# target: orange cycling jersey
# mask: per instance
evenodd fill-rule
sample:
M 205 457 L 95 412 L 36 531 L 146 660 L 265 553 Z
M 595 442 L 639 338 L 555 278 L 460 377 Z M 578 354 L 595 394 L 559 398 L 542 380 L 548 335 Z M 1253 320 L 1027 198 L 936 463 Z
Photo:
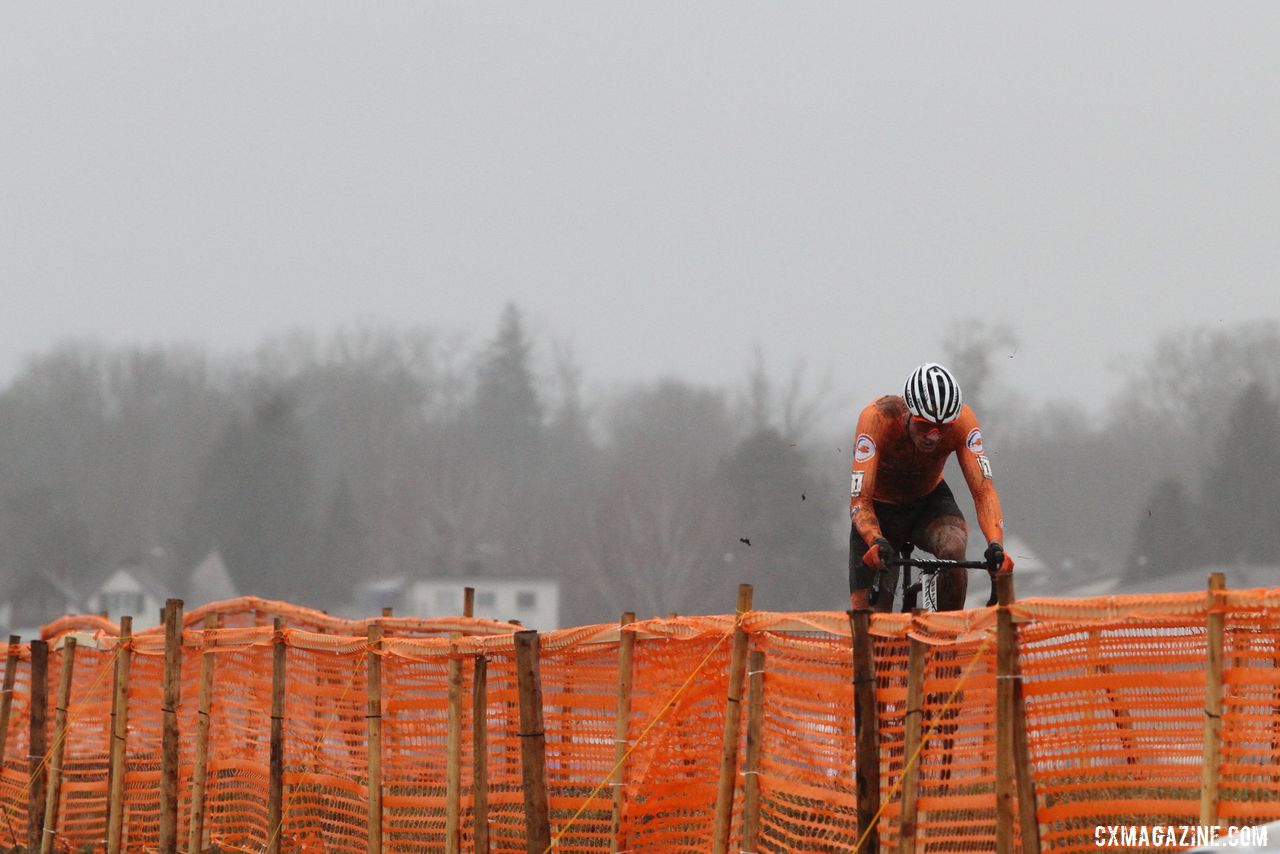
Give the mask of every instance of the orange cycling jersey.
M 988 542 L 1003 542 L 1003 520 L 999 499 L 993 484 L 991 464 L 984 452 L 979 422 L 970 407 L 964 405 L 955 421 L 935 426 L 941 432 L 941 441 L 930 451 L 920 451 L 906 431 L 910 413 L 902 396 L 883 396 L 862 410 L 858 420 L 852 467 L 850 514 L 855 528 L 868 545 L 877 537 L 883 536 L 873 503 L 906 504 L 925 497 L 941 482 L 947 457 L 954 452 L 973 496 L 980 526 Z

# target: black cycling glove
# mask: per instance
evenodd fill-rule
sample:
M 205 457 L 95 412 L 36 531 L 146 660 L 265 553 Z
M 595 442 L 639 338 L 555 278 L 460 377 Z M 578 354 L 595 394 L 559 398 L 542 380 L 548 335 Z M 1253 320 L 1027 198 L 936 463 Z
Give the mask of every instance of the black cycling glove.
M 1004 551 L 1002 544 L 998 542 L 991 542 L 988 546 L 984 553 L 984 558 L 987 564 L 988 570 L 993 573 L 1004 570 L 1006 562 L 1012 563 L 1007 557 Z
M 887 563 L 898 559 L 897 555 L 890 542 L 885 537 L 876 537 L 862 560 L 869 566 L 877 570 L 888 568 Z

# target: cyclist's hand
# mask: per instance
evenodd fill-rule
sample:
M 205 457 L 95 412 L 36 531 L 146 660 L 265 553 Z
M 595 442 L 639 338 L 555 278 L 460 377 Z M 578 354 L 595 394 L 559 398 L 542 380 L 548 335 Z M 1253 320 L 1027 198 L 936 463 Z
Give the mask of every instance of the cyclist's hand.
M 885 537 L 876 537 L 863 558 L 863 563 L 877 570 L 887 568 L 885 563 L 897 560 L 897 556 L 890 542 Z
M 991 542 L 984 553 L 984 557 L 987 563 L 989 571 L 1002 574 L 1013 571 L 1015 561 L 1005 552 L 1001 542 Z

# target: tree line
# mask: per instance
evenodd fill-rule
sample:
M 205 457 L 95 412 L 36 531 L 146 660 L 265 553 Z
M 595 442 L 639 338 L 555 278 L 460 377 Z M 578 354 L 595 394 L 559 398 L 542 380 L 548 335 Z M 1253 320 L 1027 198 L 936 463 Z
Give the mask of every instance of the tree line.
M 722 611 L 724 591 L 739 581 L 752 582 L 779 607 L 818 607 L 825 602 L 838 545 L 830 529 L 841 473 L 815 471 L 797 426 L 795 394 L 783 400 L 759 367 L 749 396 L 666 378 L 586 398 L 582 370 L 563 349 L 542 360 L 519 310 L 510 305 L 489 340 L 476 347 L 432 330 L 348 329 L 326 337 L 300 332 L 267 343 L 247 357 L 219 360 L 193 348 L 114 348 L 68 343 L 35 357 L 0 396 L 0 561 L 8 573 L 36 566 L 73 583 L 157 549 L 168 555 L 176 578 L 216 547 L 240 592 L 330 609 L 342 608 L 360 582 L 386 577 L 543 577 L 562 581 L 562 618 L 572 623 L 611 619 L 626 608 L 646 613 Z
M 145 553 L 164 553 L 179 591 L 183 572 L 216 547 L 241 592 L 334 610 L 348 603 L 357 584 L 385 577 L 542 577 L 562 581 L 562 620 L 571 624 L 616 619 L 618 613 L 721 612 L 734 583 L 753 583 L 760 606 L 778 611 L 844 608 L 848 448 L 856 411 L 838 437 L 822 424 L 824 388 L 810 388 L 802 371 L 778 379 L 758 356 L 736 389 L 666 378 L 609 389 L 591 388 L 572 354 L 533 337 L 517 306 L 507 307 L 489 338 L 478 346 L 432 329 L 351 328 L 326 335 L 297 333 L 265 343 L 250 355 L 217 359 L 194 347 L 114 348 L 72 342 L 35 356 L 0 394 L 0 569 L 10 574 L 35 567 L 73 583 Z M 947 335 L 946 355 L 984 423 L 1010 528 L 1050 560 L 1090 573 L 1124 573 L 1136 577 L 1205 562 L 1276 562 L 1280 498 L 1280 329 L 1273 323 L 1173 332 L 1130 370 L 1125 390 L 1094 416 L 1069 402 L 1034 405 L 1000 382 L 995 329 L 970 322 Z

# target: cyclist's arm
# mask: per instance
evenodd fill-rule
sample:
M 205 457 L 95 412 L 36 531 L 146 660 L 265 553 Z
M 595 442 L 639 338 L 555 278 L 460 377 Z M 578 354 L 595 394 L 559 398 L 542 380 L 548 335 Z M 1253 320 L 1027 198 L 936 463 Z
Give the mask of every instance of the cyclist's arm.
M 868 406 L 860 415 L 857 426 L 851 470 L 850 516 L 853 527 L 869 546 L 875 538 L 883 536 L 873 505 L 873 497 L 880 453 L 879 446 L 881 433 L 879 417 L 875 413 L 874 406 Z
M 1004 526 L 1001 504 L 994 484 L 991 463 L 984 451 L 979 423 L 970 409 L 965 406 L 960 418 L 965 438 L 964 444 L 955 451 L 974 501 L 979 523 L 987 542 L 998 542 L 1003 544 Z

